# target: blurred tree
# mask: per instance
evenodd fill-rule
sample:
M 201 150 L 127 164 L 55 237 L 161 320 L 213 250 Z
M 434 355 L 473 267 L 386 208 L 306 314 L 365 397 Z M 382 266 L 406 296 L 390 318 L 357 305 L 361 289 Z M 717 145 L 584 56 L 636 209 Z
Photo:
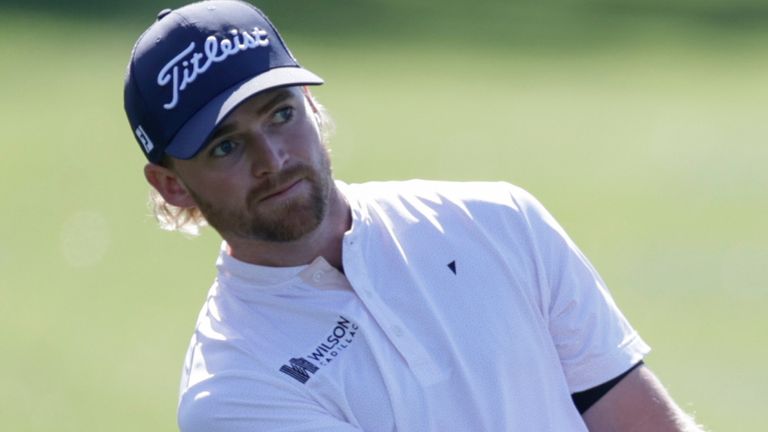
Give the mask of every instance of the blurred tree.
M 284 33 L 297 37 L 334 43 L 374 41 L 405 41 L 413 38 L 445 44 L 451 44 L 538 48 L 548 46 L 564 48 L 597 46 L 619 40 L 624 35 L 645 34 L 688 34 L 695 38 L 712 36 L 713 40 L 725 33 L 768 32 L 768 2 L 763 0 L 480 0 L 472 3 L 456 0 L 257 0 L 253 2 L 266 12 Z M 40 13 L 73 20 L 100 20 L 110 22 L 127 22 L 143 29 L 160 9 L 184 5 L 185 0 L 141 0 L 110 2 L 95 0 L 27 0 L 0 0 L 0 12 Z

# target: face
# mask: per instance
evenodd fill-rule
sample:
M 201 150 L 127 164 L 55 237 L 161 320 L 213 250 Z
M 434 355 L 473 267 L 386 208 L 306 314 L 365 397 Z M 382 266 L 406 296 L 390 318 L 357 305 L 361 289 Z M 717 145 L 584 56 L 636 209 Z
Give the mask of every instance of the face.
M 326 215 L 333 184 L 329 157 L 311 106 L 300 88 L 293 87 L 266 92 L 250 98 L 230 114 L 215 132 L 204 148 L 192 160 L 173 160 L 173 169 L 209 223 L 225 238 L 232 237 L 273 242 L 288 242 L 300 239 L 317 228 Z

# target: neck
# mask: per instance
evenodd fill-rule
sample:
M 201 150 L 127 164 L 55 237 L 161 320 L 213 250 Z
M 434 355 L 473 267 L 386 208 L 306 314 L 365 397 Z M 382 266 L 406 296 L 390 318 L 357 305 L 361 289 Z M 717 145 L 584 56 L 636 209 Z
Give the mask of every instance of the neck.
M 315 230 L 298 240 L 290 242 L 279 243 L 239 238 L 223 238 L 229 246 L 229 254 L 238 260 L 253 264 L 276 267 L 288 267 L 309 264 L 318 257 L 322 256 L 327 262 L 342 271 L 342 245 L 344 233 L 351 227 L 351 217 L 349 203 L 334 184 L 329 202 L 328 213 L 321 223 Z

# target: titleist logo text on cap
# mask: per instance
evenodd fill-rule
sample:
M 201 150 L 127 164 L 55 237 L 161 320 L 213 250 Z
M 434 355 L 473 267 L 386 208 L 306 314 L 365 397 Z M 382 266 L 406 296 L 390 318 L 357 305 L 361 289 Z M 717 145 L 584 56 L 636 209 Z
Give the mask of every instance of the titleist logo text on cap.
M 196 46 L 195 42 L 191 42 L 188 47 L 183 50 L 167 63 L 160 71 L 157 78 L 157 84 L 162 87 L 171 84 L 172 88 L 172 97 L 170 101 L 162 106 L 168 111 L 177 106 L 180 92 L 195 81 L 198 76 L 206 72 L 212 64 L 222 62 L 232 55 L 251 49 L 269 46 L 269 40 L 267 32 L 255 26 L 252 31 L 239 31 L 234 29 L 229 32 L 233 39 L 224 38 L 220 40 L 215 36 L 211 35 L 205 40 L 202 52 L 193 52 Z M 181 81 L 178 77 L 181 68 Z

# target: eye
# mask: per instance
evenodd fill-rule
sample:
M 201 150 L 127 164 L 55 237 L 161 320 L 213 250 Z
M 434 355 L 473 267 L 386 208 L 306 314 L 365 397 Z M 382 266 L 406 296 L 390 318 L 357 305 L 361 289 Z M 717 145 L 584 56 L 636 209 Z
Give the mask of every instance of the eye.
M 289 106 L 284 108 L 280 109 L 274 113 L 273 118 L 274 123 L 279 124 L 285 123 L 289 121 L 293 118 L 295 110 L 294 108 Z
M 237 143 L 230 140 L 225 140 L 212 147 L 209 153 L 210 156 L 216 158 L 224 157 L 228 155 L 234 151 L 237 147 Z

